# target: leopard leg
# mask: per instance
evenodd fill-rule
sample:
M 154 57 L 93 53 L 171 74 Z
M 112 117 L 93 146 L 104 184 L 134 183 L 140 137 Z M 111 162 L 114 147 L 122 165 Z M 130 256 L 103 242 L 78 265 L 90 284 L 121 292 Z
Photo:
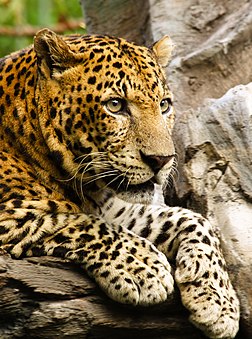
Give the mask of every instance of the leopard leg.
M 183 304 L 191 313 L 190 320 L 198 327 L 203 330 L 208 337 L 213 338 L 234 338 L 238 330 L 239 324 L 239 303 L 235 292 L 231 284 L 226 268 L 225 261 L 221 252 L 219 240 L 213 228 L 209 222 L 200 215 L 186 209 L 164 206 L 133 204 L 126 203 L 118 199 L 117 201 L 109 201 L 105 204 L 103 209 L 104 217 L 107 220 L 120 223 L 135 233 L 148 239 L 171 260 L 175 261 L 176 266 L 175 279 L 180 291 Z
M 154 304 L 164 301 L 173 290 L 173 279 L 170 273 L 170 267 L 165 255 L 160 252 L 147 240 L 138 236 L 121 226 L 113 227 L 99 217 L 82 213 L 75 213 L 67 211 L 66 204 L 56 201 L 20 201 L 16 200 L 0 205 L 1 212 L 0 217 L 0 246 L 7 250 L 15 257 L 49 255 L 62 257 L 81 264 L 89 274 L 111 298 L 119 302 L 144 305 Z M 54 211 L 49 212 L 52 207 Z

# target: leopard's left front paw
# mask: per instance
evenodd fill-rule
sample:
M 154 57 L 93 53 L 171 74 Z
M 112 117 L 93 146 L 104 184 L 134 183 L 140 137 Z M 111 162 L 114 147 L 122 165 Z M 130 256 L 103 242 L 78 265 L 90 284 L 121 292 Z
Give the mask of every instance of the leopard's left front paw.
M 203 280 L 197 281 L 199 282 L 180 286 L 181 295 L 183 303 L 191 312 L 190 320 L 193 324 L 204 332 L 207 337 L 218 339 L 223 338 L 228 339 L 235 338 L 239 328 L 239 302 L 232 288 L 218 290 L 210 281 L 209 283 Z
M 196 258 L 197 246 L 191 251 L 185 251 L 182 256 L 183 260 L 178 260 L 177 270 L 175 273 L 175 278 L 181 293 L 182 301 L 184 305 L 191 313 L 190 319 L 193 324 L 200 329 L 210 338 L 220 339 L 221 338 L 230 339 L 235 337 L 239 328 L 239 316 L 240 318 L 239 302 L 235 292 L 232 286 L 225 268 L 225 264 L 221 255 L 217 252 L 212 251 L 211 255 L 207 255 L 199 248 Z

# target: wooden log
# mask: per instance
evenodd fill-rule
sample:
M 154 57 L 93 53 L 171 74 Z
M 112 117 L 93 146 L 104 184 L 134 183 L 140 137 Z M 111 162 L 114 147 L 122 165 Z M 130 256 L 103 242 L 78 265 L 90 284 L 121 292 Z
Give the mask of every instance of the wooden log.
M 102 339 L 131 338 L 136 339 L 140 337 L 148 338 L 197 339 L 205 337 L 189 323 L 187 311 L 182 307 L 179 297 L 178 291 L 166 302 L 157 306 L 145 308 L 119 304 L 109 299 L 84 272 L 81 267 L 60 259 L 51 257 L 29 258 L 16 261 L 6 254 L 2 254 L 0 258 L 0 338 L 49 338 L 93 338 Z

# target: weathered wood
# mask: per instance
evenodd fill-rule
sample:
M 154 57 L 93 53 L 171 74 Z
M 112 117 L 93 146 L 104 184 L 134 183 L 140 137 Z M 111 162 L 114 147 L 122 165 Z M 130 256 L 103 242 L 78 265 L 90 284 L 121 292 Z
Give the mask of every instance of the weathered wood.
M 91 279 L 87 277 L 80 267 L 63 260 L 51 257 L 31 258 L 19 260 L 13 260 L 9 255 L 3 254 L 0 259 L 0 338 L 7 339 L 16 337 L 25 338 L 99 338 L 103 339 L 112 338 L 136 338 L 140 336 L 146 338 L 177 338 L 185 339 L 203 338 L 200 332 L 193 327 L 187 320 L 188 315 L 185 309 L 181 305 L 178 292 L 165 303 L 159 306 L 146 308 L 123 305 L 114 302 L 105 296 Z

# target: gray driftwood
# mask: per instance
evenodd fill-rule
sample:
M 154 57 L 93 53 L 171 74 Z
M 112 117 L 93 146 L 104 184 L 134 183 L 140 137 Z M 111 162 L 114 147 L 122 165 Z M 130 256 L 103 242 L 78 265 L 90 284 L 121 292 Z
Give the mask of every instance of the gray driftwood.
M 0 258 L 0 339 L 21 338 L 40 338 L 46 339 L 63 338 L 126 339 L 130 338 L 134 339 L 143 338 L 173 339 L 203 338 L 200 332 L 193 327 L 187 320 L 187 312 L 182 308 L 177 292 L 172 298 L 162 305 L 148 308 L 144 308 L 122 305 L 112 301 L 103 294 L 92 280 L 87 277 L 81 267 L 60 259 L 49 257 L 31 258 L 19 260 L 13 260 L 7 254 L 2 254 Z

